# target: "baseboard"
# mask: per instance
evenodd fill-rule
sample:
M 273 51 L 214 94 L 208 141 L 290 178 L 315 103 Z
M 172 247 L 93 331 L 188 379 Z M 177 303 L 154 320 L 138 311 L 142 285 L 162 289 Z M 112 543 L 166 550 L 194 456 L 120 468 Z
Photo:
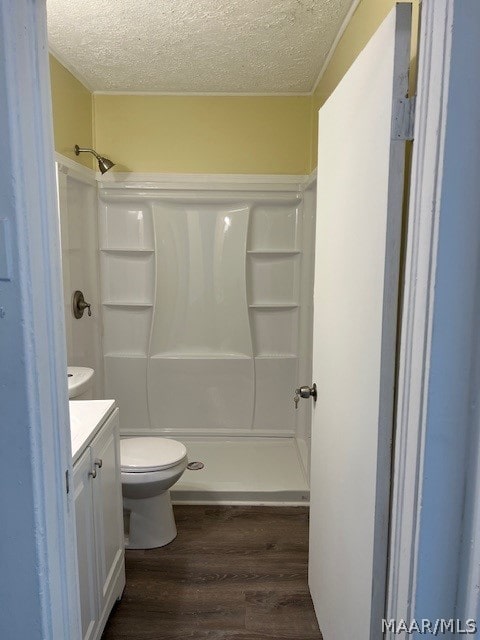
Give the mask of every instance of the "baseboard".
M 171 494 L 172 504 L 190 504 L 247 505 L 280 506 L 303 506 L 308 505 L 310 496 L 309 491 L 281 491 L 277 492 L 265 491 L 185 491 L 172 489 Z
M 282 501 L 278 502 L 272 501 L 260 501 L 210 500 L 172 500 L 173 505 L 208 506 L 250 506 L 273 507 L 310 507 L 310 501 Z

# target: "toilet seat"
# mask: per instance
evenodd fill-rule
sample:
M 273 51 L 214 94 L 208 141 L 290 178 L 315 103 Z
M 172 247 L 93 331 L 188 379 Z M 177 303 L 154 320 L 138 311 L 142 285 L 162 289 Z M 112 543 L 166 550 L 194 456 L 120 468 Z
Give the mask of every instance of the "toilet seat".
M 161 437 L 136 437 L 121 439 L 120 446 L 121 471 L 127 473 L 145 473 L 159 471 L 173 467 L 183 460 L 187 455 L 186 447 L 181 443 L 174 440 Z

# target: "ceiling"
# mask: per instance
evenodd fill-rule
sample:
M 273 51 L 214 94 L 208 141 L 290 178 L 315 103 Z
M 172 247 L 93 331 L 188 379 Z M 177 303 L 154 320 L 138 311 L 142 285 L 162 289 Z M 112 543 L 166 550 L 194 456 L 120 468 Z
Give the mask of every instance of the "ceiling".
M 99 91 L 198 93 L 304 93 L 310 92 L 352 4 L 351 0 L 47 0 L 49 37 L 51 51 L 92 90 Z

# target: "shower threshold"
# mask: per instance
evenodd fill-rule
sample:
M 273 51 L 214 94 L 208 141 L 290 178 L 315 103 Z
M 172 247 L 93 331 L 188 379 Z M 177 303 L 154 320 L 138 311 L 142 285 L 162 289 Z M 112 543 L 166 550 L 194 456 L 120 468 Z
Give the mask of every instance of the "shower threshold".
M 305 470 L 295 438 L 216 437 L 208 438 L 190 437 L 186 438 L 176 437 L 187 446 L 189 462 L 203 462 L 203 468 L 196 470 L 187 469 L 171 491 L 171 497 L 174 504 L 215 504 L 300 505 L 309 504 L 309 489 Z

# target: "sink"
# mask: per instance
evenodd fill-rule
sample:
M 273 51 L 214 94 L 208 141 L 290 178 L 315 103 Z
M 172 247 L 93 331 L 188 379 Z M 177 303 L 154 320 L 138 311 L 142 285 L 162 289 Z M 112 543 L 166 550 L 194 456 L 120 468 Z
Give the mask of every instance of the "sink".
M 91 387 L 92 381 L 94 374 L 94 369 L 87 367 L 69 366 L 67 367 L 68 385 L 68 392 L 69 398 L 77 397 L 86 391 Z

